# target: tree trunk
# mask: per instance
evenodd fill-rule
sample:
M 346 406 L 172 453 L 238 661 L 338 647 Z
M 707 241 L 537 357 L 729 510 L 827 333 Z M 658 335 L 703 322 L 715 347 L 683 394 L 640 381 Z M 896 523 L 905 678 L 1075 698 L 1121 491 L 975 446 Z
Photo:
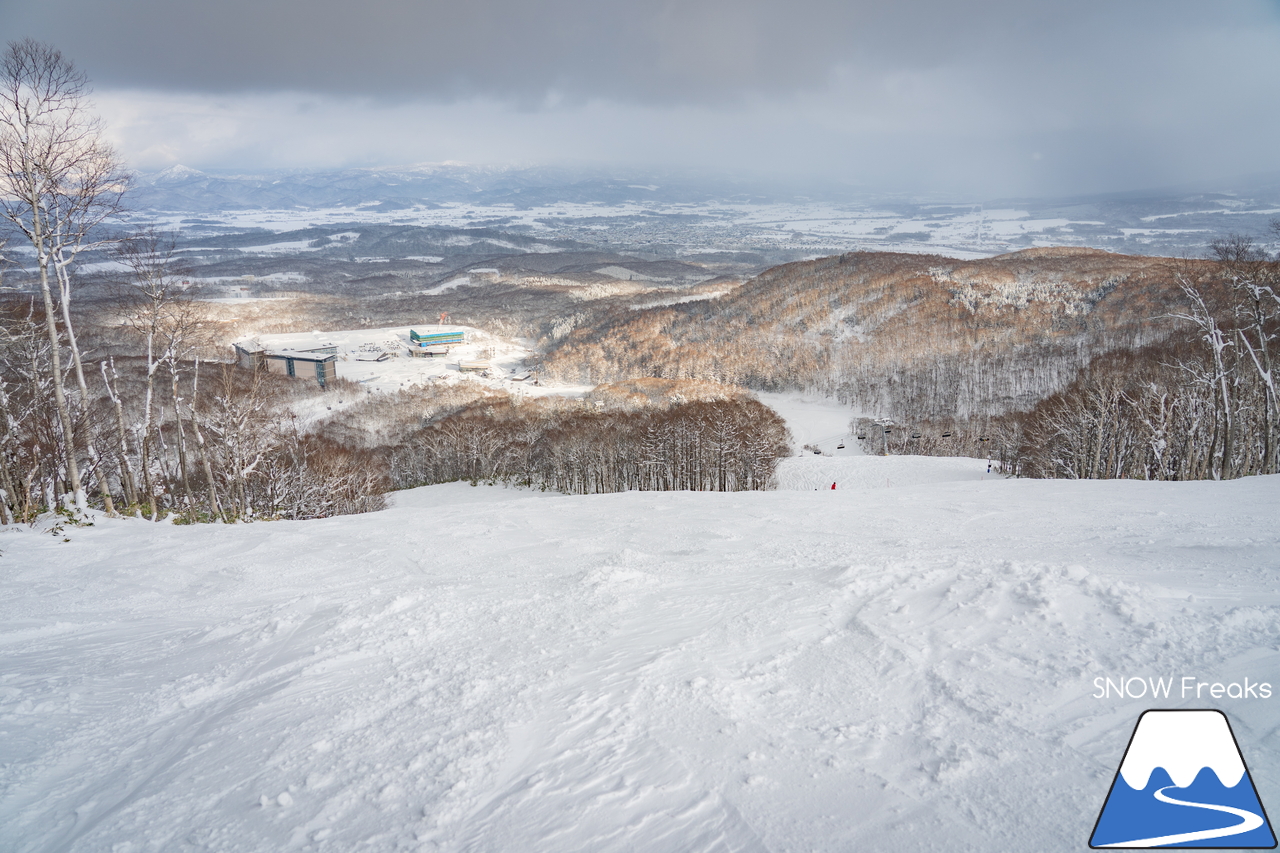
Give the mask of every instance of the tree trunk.
M 65 456 L 64 463 L 67 473 L 69 492 L 77 512 L 84 513 L 87 509 L 87 503 L 81 484 L 74 427 L 63 383 L 60 347 L 60 336 L 57 329 L 56 316 L 48 275 L 48 258 L 39 242 L 37 247 L 41 292 L 45 313 L 45 324 L 51 347 L 51 378 L 54 391 L 55 405 L 62 430 Z
M 99 362 L 105 386 L 116 413 L 118 436 L 119 442 L 117 452 L 121 483 L 127 505 L 135 507 L 139 505 L 139 498 L 129 458 L 128 434 L 122 401 L 118 395 L 107 373 L 108 362 Z M 112 376 L 116 376 L 113 358 L 110 362 Z

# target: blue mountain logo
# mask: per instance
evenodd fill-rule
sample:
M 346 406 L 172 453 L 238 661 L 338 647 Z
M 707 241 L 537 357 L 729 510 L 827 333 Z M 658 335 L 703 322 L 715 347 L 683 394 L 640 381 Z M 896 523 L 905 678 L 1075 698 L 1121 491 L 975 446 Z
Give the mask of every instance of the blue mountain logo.
M 1140 717 L 1090 838 L 1090 848 L 1132 848 L 1273 849 L 1277 842 L 1225 714 L 1215 710 L 1148 710 Z

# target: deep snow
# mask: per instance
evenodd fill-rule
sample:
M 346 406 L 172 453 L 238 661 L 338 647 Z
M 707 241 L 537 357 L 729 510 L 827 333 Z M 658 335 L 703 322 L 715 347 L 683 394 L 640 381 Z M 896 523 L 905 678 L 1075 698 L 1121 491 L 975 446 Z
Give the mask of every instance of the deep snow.
M 1006 481 L 988 476 L 975 460 L 809 458 L 784 463 L 795 490 L 766 493 L 638 493 L 572 497 L 458 483 L 400 493 L 386 512 L 318 521 L 184 527 L 105 519 L 88 528 L 0 530 L 0 849 L 20 851 L 340 851 L 1083 850 L 1140 711 L 1150 707 L 1219 707 L 1229 716 L 1264 805 L 1280 812 L 1280 699 L 1095 698 L 1094 678 L 1193 676 L 1205 682 L 1280 681 L 1280 477 L 1192 483 Z M 827 475 L 808 466 L 836 464 L 849 475 L 837 491 L 808 489 Z

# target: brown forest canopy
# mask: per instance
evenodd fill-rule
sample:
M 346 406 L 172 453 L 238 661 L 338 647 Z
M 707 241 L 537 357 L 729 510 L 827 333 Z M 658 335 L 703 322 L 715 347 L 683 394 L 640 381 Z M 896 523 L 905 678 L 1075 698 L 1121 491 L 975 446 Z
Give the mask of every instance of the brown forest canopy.
M 965 261 L 937 256 L 860 252 L 781 266 L 764 272 L 725 297 L 646 310 L 618 310 L 599 325 L 578 329 L 550 349 L 544 366 L 549 376 L 576 382 L 598 382 L 640 376 L 710 380 L 766 390 L 801 388 L 826 393 L 873 412 L 914 417 L 969 417 L 1025 408 L 1065 387 L 1095 355 L 1160 341 L 1176 327 L 1170 315 L 1184 307 L 1176 276 L 1204 279 L 1215 266 L 1208 262 L 1117 255 L 1089 248 L 1031 249 L 982 260 Z

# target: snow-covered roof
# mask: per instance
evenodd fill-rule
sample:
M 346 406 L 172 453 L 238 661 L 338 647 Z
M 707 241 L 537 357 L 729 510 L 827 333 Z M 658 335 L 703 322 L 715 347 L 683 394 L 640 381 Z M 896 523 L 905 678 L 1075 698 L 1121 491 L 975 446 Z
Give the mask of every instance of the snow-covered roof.
M 314 361 L 320 361 L 337 360 L 337 355 L 333 352 L 321 352 L 313 350 L 309 351 L 305 350 L 278 349 L 265 351 L 265 355 L 269 358 L 289 358 L 297 360 Z

